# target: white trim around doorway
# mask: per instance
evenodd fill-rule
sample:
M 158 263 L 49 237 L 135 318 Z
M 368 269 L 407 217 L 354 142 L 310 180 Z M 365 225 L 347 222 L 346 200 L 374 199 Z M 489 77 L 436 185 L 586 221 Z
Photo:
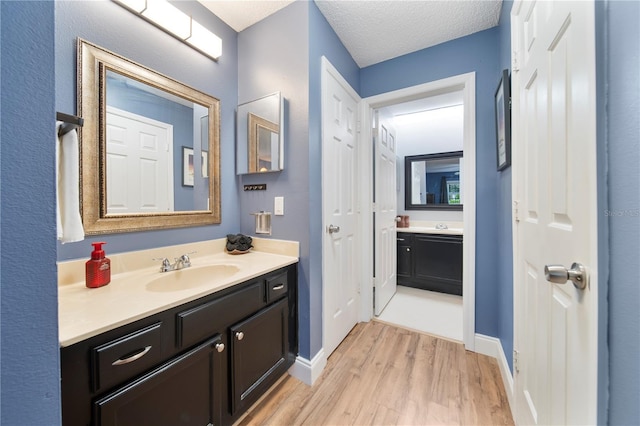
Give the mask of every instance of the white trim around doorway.
M 360 102 L 361 132 L 362 141 L 372 141 L 372 113 L 374 109 L 450 92 L 462 90 L 464 106 L 464 134 L 463 138 L 465 186 L 465 195 L 463 215 L 464 227 L 463 266 L 463 342 L 467 350 L 475 351 L 475 274 L 476 220 L 476 130 L 475 73 L 472 72 L 365 98 Z M 372 149 L 362 149 L 359 157 L 361 203 L 360 208 L 362 247 L 373 247 L 372 228 L 372 199 L 371 176 L 373 176 L 373 156 Z M 360 321 L 370 321 L 373 317 L 373 252 L 364 253 L 361 272 L 362 279 L 360 315 Z

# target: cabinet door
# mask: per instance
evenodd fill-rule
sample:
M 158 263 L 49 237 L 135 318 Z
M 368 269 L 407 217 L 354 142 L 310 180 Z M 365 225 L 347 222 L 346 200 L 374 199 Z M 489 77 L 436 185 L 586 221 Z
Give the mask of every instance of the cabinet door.
M 412 274 L 412 254 L 411 250 L 412 240 L 412 235 L 398 233 L 397 238 L 397 275 L 399 282 L 404 278 L 410 278 Z
M 430 235 L 415 236 L 413 246 L 415 281 L 424 284 L 424 289 L 462 295 L 462 237 L 451 235 Z
M 247 408 L 285 372 L 287 368 L 286 358 L 288 351 L 288 304 L 286 299 L 264 309 L 248 319 L 231 327 L 231 340 L 232 414 Z
M 95 402 L 93 406 L 93 425 L 144 426 L 168 426 L 191 425 L 203 426 L 218 425 L 220 417 L 220 399 L 221 359 L 224 349 L 220 335 L 210 339 L 188 352 L 170 361 L 131 383 Z

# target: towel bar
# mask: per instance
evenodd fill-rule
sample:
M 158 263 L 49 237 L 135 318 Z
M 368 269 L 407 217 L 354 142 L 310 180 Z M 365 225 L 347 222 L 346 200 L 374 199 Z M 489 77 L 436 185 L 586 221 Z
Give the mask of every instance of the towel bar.
M 59 133 L 58 131 L 58 136 L 62 136 L 72 130 L 83 126 L 84 119 L 80 117 L 68 114 L 57 112 L 56 117 L 58 121 L 62 121 L 64 124 L 60 128 Z

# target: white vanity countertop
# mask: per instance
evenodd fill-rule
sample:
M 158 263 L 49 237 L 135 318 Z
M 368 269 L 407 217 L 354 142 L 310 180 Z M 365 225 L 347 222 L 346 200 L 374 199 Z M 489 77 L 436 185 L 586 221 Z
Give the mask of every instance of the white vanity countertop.
M 397 227 L 397 232 L 414 233 L 433 234 L 456 235 L 463 235 L 464 231 L 463 222 L 443 221 L 410 221 L 410 227 L 403 228 Z M 447 229 L 436 229 L 437 224 L 443 224 L 447 226 Z
M 239 255 L 229 255 L 224 250 L 226 239 L 110 255 L 112 272 L 110 285 L 90 290 L 85 286 L 84 273 L 86 259 L 58 263 L 59 342 L 62 348 L 118 327 L 197 299 L 299 261 L 299 244 L 295 242 L 254 238 L 254 248 L 250 253 Z M 149 281 L 165 274 L 181 273 L 177 271 L 163 273 L 159 272 L 161 262 L 152 260 L 158 257 L 171 259 L 196 251 L 190 255 L 193 268 L 216 264 L 236 265 L 239 271 L 228 277 L 211 277 L 210 283 L 196 287 L 164 292 L 150 291 L 147 287 Z

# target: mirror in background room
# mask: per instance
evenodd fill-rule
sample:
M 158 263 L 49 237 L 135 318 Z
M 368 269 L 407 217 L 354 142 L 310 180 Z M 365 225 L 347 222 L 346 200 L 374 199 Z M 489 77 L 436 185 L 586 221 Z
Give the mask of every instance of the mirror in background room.
M 281 171 L 284 167 L 284 100 L 278 92 L 253 101 L 239 105 L 237 115 L 237 151 L 236 162 L 237 174 L 262 173 L 266 172 Z
M 220 223 L 219 169 L 219 100 L 125 58 L 80 39 L 78 49 L 79 113 L 86 119 L 81 135 L 82 171 L 82 215 L 86 234 L 97 234 Z
M 463 175 L 462 165 L 463 151 L 410 156 L 405 157 L 405 210 L 435 210 L 440 209 L 463 210 Z

